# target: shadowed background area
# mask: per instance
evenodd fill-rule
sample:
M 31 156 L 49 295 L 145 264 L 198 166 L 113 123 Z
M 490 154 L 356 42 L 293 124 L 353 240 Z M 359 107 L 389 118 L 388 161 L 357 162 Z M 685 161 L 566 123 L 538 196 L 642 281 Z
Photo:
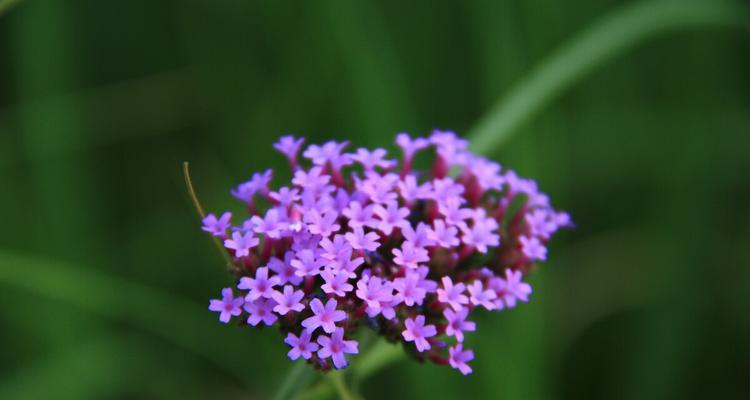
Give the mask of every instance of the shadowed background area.
M 432 1 L 336 1 L 286 2 L 226 0 L 104 1 L 0 1 L 0 353 L 0 399 L 271 398 L 291 367 L 278 331 L 221 325 L 206 305 L 229 280 L 221 259 L 200 227 L 181 180 L 181 161 L 190 160 L 197 193 L 207 211 L 242 210 L 228 190 L 257 171 L 274 167 L 277 184 L 289 176 L 282 159 L 270 146 L 281 135 L 293 133 L 314 142 L 343 138 L 358 146 L 391 148 L 396 132 L 424 135 L 435 127 L 482 135 L 482 153 L 538 182 L 557 208 L 570 211 L 578 228 L 556 236 L 548 258 L 529 279 L 535 289 L 531 302 L 507 312 L 478 316 L 478 331 L 467 336 L 467 345 L 475 349 L 474 374 L 465 378 L 451 369 L 402 359 L 371 374 L 354 388 L 366 398 L 627 399 L 745 398 L 750 390 L 750 155 L 750 19 L 744 2 L 671 2 L 706 5 L 705 12 L 685 13 L 678 7 L 630 12 L 645 4 L 621 0 L 436 2 Z

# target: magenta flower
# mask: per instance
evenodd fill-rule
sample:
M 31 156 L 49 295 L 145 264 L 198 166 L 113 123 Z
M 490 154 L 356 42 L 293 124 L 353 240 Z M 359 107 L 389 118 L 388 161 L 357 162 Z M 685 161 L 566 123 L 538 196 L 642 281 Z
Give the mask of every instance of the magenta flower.
M 410 224 L 404 224 L 402 227 L 402 233 L 406 241 L 410 242 L 416 247 L 424 248 L 433 245 L 434 241 L 431 237 L 430 230 L 429 226 L 423 222 L 419 222 L 416 227 L 416 229 L 412 228 Z
M 412 159 L 415 153 L 428 147 L 429 147 L 430 143 L 429 139 L 421 138 L 412 139 L 409 135 L 405 133 L 399 133 L 396 138 L 396 144 L 403 150 L 404 158 L 408 160 Z
M 352 291 L 354 287 L 348 283 L 349 277 L 348 273 L 338 273 L 328 270 L 323 270 L 320 275 L 325 282 L 321 287 L 324 293 L 331 294 L 341 297 L 345 296 L 347 292 Z
M 495 303 L 498 309 L 507 308 L 514 308 L 518 300 L 528 303 L 528 297 L 532 290 L 530 285 L 522 281 L 522 275 L 520 271 L 513 271 L 506 268 L 505 275 L 505 279 L 501 278 L 494 278 L 490 280 L 490 287 L 497 292 L 497 299 Z
M 373 232 L 365 233 L 362 227 L 355 227 L 352 232 L 349 232 L 344 235 L 352 248 L 356 250 L 375 251 L 380 245 L 378 241 L 379 235 Z
M 401 249 L 393 249 L 392 252 L 394 256 L 393 261 L 396 264 L 411 269 L 416 269 L 419 265 L 421 263 L 429 261 L 429 258 L 427 250 L 417 247 L 416 248 L 412 242 L 404 241 L 402 245 Z
M 265 325 L 269 326 L 276 322 L 278 318 L 273 312 L 273 310 L 276 304 L 274 300 L 261 298 L 248 302 L 246 301 L 243 306 L 244 310 L 249 314 L 247 321 L 248 325 L 257 326 L 262 321 Z
M 248 294 L 245 297 L 245 301 L 250 302 L 262 297 L 265 298 L 271 298 L 274 292 L 273 287 L 279 284 L 279 277 L 274 275 L 269 278 L 269 271 L 267 267 L 261 267 L 256 270 L 256 278 L 242 277 L 238 285 L 238 289 L 249 290 Z
M 290 265 L 296 269 L 295 274 L 300 277 L 314 276 L 320 274 L 320 269 L 323 265 L 323 261 L 317 257 L 315 251 L 308 249 L 304 249 L 296 253 L 296 258 L 290 261 Z
M 280 220 L 279 211 L 274 208 L 268 210 L 264 218 L 257 216 L 253 216 L 251 220 L 252 220 L 254 226 L 253 231 L 258 234 L 263 234 L 272 239 L 279 239 L 283 231 L 287 229 L 287 223 Z
M 362 207 L 361 203 L 357 201 L 351 201 L 348 207 L 343 210 L 342 214 L 349 219 L 349 227 L 353 229 L 366 227 L 377 228 L 379 221 L 373 218 L 374 213 L 373 211 L 374 205 L 369 205 L 365 207 Z
M 430 349 L 431 346 L 427 338 L 435 336 L 437 332 L 435 325 L 425 325 L 425 317 L 422 315 L 418 315 L 415 319 L 409 318 L 405 319 L 405 325 L 406 329 L 401 333 L 407 342 L 413 342 L 420 353 Z
M 244 233 L 236 232 L 232 232 L 232 238 L 224 241 L 224 246 L 235 251 L 235 256 L 239 258 L 240 257 L 244 257 L 249 255 L 249 249 L 256 247 L 259 243 L 259 239 L 255 238 L 251 232 Z
M 313 353 L 317 351 L 319 347 L 317 343 L 311 341 L 311 334 L 309 331 L 303 330 L 299 337 L 289 332 L 284 342 L 292 348 L 288 353 L 288 357 L 292 360 L 297 360 L 300 356 L 307 360 L 311 358 Z
M 466 321 L 469 312 L 468 308 L 465 307 L 460 310 L 454 312 L 453 310 L 449 308 L 444 310 L 443 313 L 448 324 L 445 329 L 446 335 L 455 337 L 458 342 L 463 342 L 464 338 L 464 332 L 472 331 L 476 331 L 476 324 L 471 321 Z
M 314 315 L 302 321 L 301 325 L 308 331 L 313 332 L 320 326 L 326 333 L 332 333 L 336 328 L 335 323 L 343 320 L 347 318 L 346 312 L 336 309 L 337 305 L 337 301 L 334 299 L 329 299 L 325 305 L 317 298 L 310 301 L 310 309 L 313 311 Z
M 520 236 L 519 240 L 523 254 L 530 260 L 535 261 L 542 261 L 546 260 L 546 255 L 547 251 L 546 247 L 542 244 L 538 238 L 532 237 Z
M 209 214 L 204 218 L 202 219 L 203 225 L 202 230 L 211 233 L 212 235 L 221 237 L 225 235 L 227 230 L 231 225 L 230 221 L 232 216 L 232 212 L 224 212 L 218 220 L 214 214 Z
M 371 152 L 367 149 L 363 148 L 359 148 L 356 154 L 350 156 L 352 160 L 360 163 L 367 170 L 373 170 L 377 167 L 385 169 L 394 167 L 396 164 L 396 160 L 388 160 L 384 159 L 387 153 L 385 149 L 379 148 L 376 149 Z
M 427 234 L 431 241 L 437 245 L 444 248 L 451 248 L 456 247 L 461 243 L 457 236 L 458 230 L 455 226 L 446 226 L 445 221 L 441 219 L 436 219 L 433 224 L 434 225 L 433 229 L 428 230 Z
M 356 296 L 364 301 L 367 305 L 367 312 L 370 317 L 373 317 L 380 313 L 385 305 L 392 301 L 393 297 L 392 293 L 393 289 L 390 285 L 384 283 L 382 279 L 377 277 L 371 277 L 365 276 L 357 282 Z
M 278 284 L 283 285 L 289 283 L 293 285 L 299 285 L 302 281 L 302 277 L 295 274 L 296 269 L 291 264 L 291 262 L 294 258 L 294 253 L 291 251 L 286 251 L 283 261 L 275 257 L 270 258 L 267 265 L 269 269 L 273 271 L 279 279 Z
M 281 315 L 285 315 L 291 311 L 298 312 L 304 310 L 305 306 L 300 302 L 304 296 L 304 292 L 300 290 L 295 291 L 293 287 L 289 285 L 283 287 L 283 292 L 275 291 L 272 294 L 272 299 L 277 303 L 273 309 L 276 312 Z
M 342 227 L 336 223 L 337 214 L 334 210 L 330 210 L 320 213 L 317 209 L 313 209 L 304 215 L 304 220 L 308 225 L 308 229 L 310 233 L 327 237 L 333 233 L 338 231 Z
M 404 277 L 394 279 L 393 286 L 397 293 L 395 297 L 396 299 L 396 304 L 402 302 L 408 306 L 413 306 L 414 304 L 421 305 L 427 293 L 426 287 L 421 286 L 422 278 L 417 272 L 407 271 Z
M 336 328 L 332 335 L 328 337 L 324 335 L 320 335 L 317 340 L 320 345 L 317 355 L 322 359 L 332 358 L 334 366 L 338 369 L 345 368 L 348 364 L 345 354 L 358 354 L 358 342 L 351 340 L 344 340 L 344 330 L 341 328 Z
M 346 355 L 358 352 L 358 343 L 344 338 L 353 337 L 366 325 L 388 339 L 414 344 L 420 355 L 408 351 L 421 361 L 448 364 L 467 375 L 474 352 L 463 348 L 464 335 L 477 329 L 470 317 L 480 307 L 498 312 L 528 301 L 532 290 L 525 277 L 534 270 L 535 263 L 546 260 L 548 242 L 559 229 L 574 226 L 569 215 L 554 209 L 548 196 L 533 181 L 469 151 L 468 142 L 452 132 L 436 130 L 429 137 L 413 138 L 402 132 L 395 140 L 404 153 L 401 160 L 391 159 L 383 148 L 347 150 L 348 141 L 332 141 L 303 147 L 304 139 L 286 136 L 273 145 L 291 164 L 292 179 L 270 186 L 275 171 L 260 172 L 231 190 L 232 195 L 246 203 L 248 215 L 233 224 L 230 212 L 204 217 L 201 229 L 222 239 L 233 264 L 229 266 L 241 294 L 236 299 L 231 289 L 223 289 L 221 300 L 210 300 L 209 310 L 220 313 L 219 320 L 227 324 L 234 316 L 246 319 L 249 326 L 279 324 L 291 360 L 301 358 L 323 371 L 347 366 Z M 425 161 L 434 160 L 426 169 L 413 163 L 418 151 L 425 151 Z
M 394 228 L 399 228 L 408 224 L 406 218 L 410 212 L 408 208 L 403 207 L 399 207 L 397 203 L 391 202 L 385 207 L 379 204 L 375 205 L 373 211 L 380 219 L 378 226 L 378 229 L 387 235 L 391 234 Z
M 493 301 L 498 297 L 495 291 L 489 289 L 485 290 L 483 285 L 480 280 L 475 280 L 473 283 L 467 286 L 470 295 L 469 299 L 472 304 L 478 306 L 480 305 L 484 307 L 488 310 L 492 310 L 495 308 L 495 304 Z
M 464 351 L 462 343 L 459 343 L 454 346 L 449 348 L 449 362 L 450 366 L 454 368 L 459 370 L 463 375 L 469 375 L 472 371 L 471 367 L 467 363 L 474 359 L 474 355 L 473 351 L 469 350 Z
M 469 299 L 465 295 L 466 286 L 462 283 L 458 283 L 454 285 L 450 277 L 446 276 L 442 278 L 443 289 L 437 289 L 438 299 L 442 303 L 447 304 L 457 311 L 461 309 L 464 305 L 469 303 Z
M 220 312 L 220 321 L 223 323 L 228 323 L 232 316 L 237 316 L 241 314 L 241 308 L 245 300 L 241 297 L 234 298 L 232 288 L 224 288 L 222 291 L 222 300 L 209 300 L 209 311 Z

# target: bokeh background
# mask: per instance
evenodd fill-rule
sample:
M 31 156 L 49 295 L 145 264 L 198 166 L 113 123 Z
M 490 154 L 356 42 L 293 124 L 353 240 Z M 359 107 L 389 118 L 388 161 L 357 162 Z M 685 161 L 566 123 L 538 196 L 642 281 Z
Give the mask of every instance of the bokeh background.
M 536 70 L 595 27 L 644 4 L 621 0 L 436 2 L 432 1 L 308 1 L 176 0 L 88 1 L 0 1 L 0 389 L 0 399 L 143 399 L 270 398 L 291 366 L 277 331 L 221 326 L 205 306 L 228 281 L 221 260 L 200 227 L 181 180 L 181 161 L 190 160 L 197 192 L 208 211 L 241 210 L 227 190 L 257 170 L 284 165 L 270 147 L 279 135 L 293 133 L 314 140 L 348 139 L 358 146 L 389 146 L 396 132 L 424 134 L 437 127 L 468 133 Z M 665 23 L 649 31 L 633 17 L 615 28 L 622 35 L 646 29 L 644 36 L 604 61 L 585 49 L 575 57 L 591 62 L 511 130 L 499 145 L 483 149 L 484 153 L 525 176 L 535 176 L 558 208 L 571 211 L 578 229 L 557 235 L 547 261 L 530 279 L 536 289 L 531 302 L 509 312 L 478 317 L 478 331 L 466 340 L 477 354 L 472 377 L 403 359 L 371 375 L 356 388 L 365 398 L 612 399 L 747 398 L 750 388 L 750 33 L 746 3 L 709 1 L 707 8 L 729 6 L 712 21 L 669 25 L 681 12 L 658 15 Z

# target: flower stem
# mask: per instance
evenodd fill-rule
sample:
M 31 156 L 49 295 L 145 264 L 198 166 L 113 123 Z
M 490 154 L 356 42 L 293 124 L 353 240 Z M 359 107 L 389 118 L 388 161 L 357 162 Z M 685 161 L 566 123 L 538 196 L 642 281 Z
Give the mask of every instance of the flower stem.
M 182 169 L 185 182 L 187 189 L 195 209 L 201 219 L 205 218 L 205 213 L 201 204 L 197 197 L 192 181 L 189 169 L 189 163 L 185 161 Z M 228 269 L 234 269 L 235 265 L 231 258 L 219 240 L 216 236 L 211 235 L 212 241 L 225 262 Z
M 333 371 L 327 374 L 327 378 L 331 381 L 339 396 L 340 400 L 356 400 L 359 398 L 353 394 L 348 388 L 344 380 L 344 373 L 340 371 Z

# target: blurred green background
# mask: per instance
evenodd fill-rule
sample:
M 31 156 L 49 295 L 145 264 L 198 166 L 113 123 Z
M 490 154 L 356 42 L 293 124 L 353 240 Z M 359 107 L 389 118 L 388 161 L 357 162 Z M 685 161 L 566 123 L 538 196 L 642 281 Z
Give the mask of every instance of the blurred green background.
M 681 1 L 663 13 L 623 0 L 520 1 L 243 1 L 239 0 L 87 1 L 0 0 L 0 399 L 269 398 L 292 366 L 277 331 L 221 326 L 206 304 L 229 281 L 221 260 L 200 228 L 183 186 L 180 163 L 189 159 L 199 197 L 208 211 L 241 210 L 227 191 L 255 171 L 274 166 L 278 183 L 288 176 L 270 145 L 282 134 L 305 135 L 310 142 L 346 138 L 358 146 L 390 146 L 396 132 L 426 134 L 435 126 L 468 134 L 482 118 L 523 116 L 510 126 L 486 124 L 480 129 L 493 144 L 480 149 L 505 166 L 538 180 L 558 208 L 570 211 L 579 227 L 556 237 L 548 261 L 530 278 L 535 290 L 531 302 L 509 312 L 478 317 L 478 331 L 466 339 L 477 355 L 472 376 L 403 359 L 372 374 L 357 388 L 365 398 L 628 399 L 747 398 L 750 388 L 750 39 L 747 3 Z M 707 12 L 680 12 L 699 3 Z

